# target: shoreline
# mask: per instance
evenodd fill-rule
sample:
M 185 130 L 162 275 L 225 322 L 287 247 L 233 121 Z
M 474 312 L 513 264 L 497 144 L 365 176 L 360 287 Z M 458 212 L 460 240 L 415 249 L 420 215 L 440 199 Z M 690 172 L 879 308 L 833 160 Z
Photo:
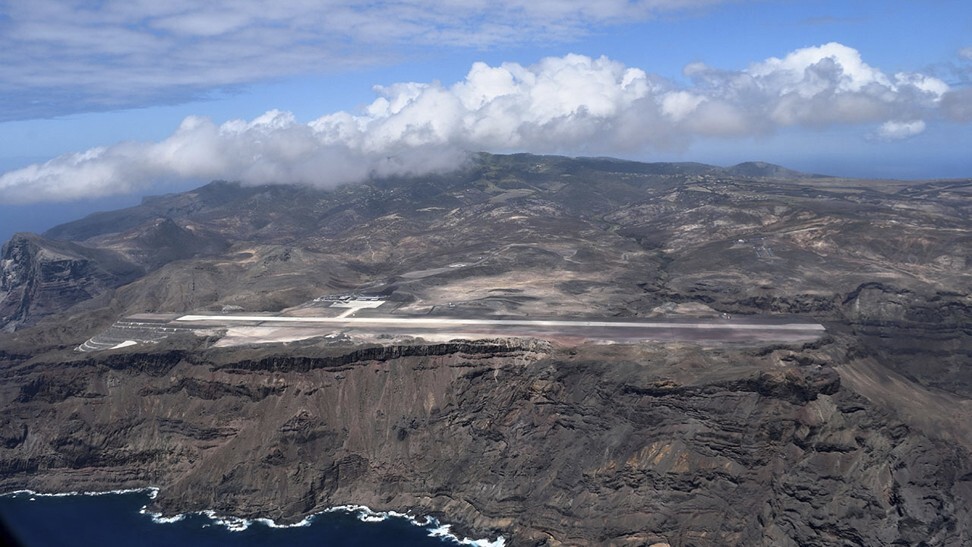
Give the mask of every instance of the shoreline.
M 364 505 L 351 504 L 334 506 L 308 515 L 298 522 L 291 524 L 280 524 L 270 518 L 260 517 L 246 518 L 229 515 L 220 515 L 214 510 L 193 511 L 165 517 L 160 513 L 149 511 L 147 503 L 140 508 L 139 513 L 148 516 L 155 524 L 169 524 L 181 521 L 192 515 L 206 516 L 214 525 L 223 527 L 229 532 L 243 532 L 255 523 L 274 529 L 298 528 L 311 526 L 316 518 L 323 514 L 343 512 L 354 515 L 359 521 L 366 523 L 375 523 L 382 522 L 390 518 L 399 518 L 407 521 L 414 526 L 427 530 L 429 537 L 451 540 L 458 545 L 466 545 L 476 547 L 505 547 L 506 541 L 502 535 L 493 540 L 460 537 L 451 532 L 452 524 L 444 524 L 434 517 L 429 516 L 417 517 L 410 514 L 391 510 L 387 511 L 375 511 Z M 100 491 L 78 491 L 47 493 L 24 489 L 0 493 L 0 497 L 14 497 L 19 496 L 44 497 L 100 496 L 145 493 L 151 501 L 155 499 L 160 491 L 160 487 L 147 487 Z

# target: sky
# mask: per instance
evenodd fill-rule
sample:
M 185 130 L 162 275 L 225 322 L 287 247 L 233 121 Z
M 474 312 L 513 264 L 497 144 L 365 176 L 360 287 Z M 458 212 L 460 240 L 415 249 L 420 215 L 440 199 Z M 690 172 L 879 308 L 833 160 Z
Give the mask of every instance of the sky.
M 135 204 L 145 195 L 185 190 L 219 178 L 248 184 L 295 183 L 329 187 L 389 174 L 421 174 L 455 168 L 474 151 L 548 153 L 575 156 L 609 156 L 642 161 L 695 161 L 727 166 L 746 161 L 765 161 L 804 171 L 854 177 L 911 179 L 972 177 L 972 4 L 965 0 L 414 0 L 357 2 L 348 0 L 117 0 L 0 0 L 0 239 L 15 231 L 40 231 L 91 211 Z

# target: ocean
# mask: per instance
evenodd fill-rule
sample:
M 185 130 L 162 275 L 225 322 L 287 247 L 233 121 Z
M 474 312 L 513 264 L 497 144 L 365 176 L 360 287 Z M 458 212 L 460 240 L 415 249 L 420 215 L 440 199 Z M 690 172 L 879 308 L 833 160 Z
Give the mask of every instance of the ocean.
M 196 513 L 165 519 L 147 513 L 144 508 L 155 495 L 155 490 L 144 490 L 89 494 L 41 495 L 29 492 L 19 492 L 0 496 L 0 542 L 27 547 L 113 545 L 204 547 L 212 546 L 245 547 L 286 545 L 290 547 L 311 546 L 319 547 L 384 546 L 433 547 L 468 545 L 487 547 L 500 547 L 505 543 L 501 537 L 492 541 L 463 539 L 452 536 L 447 525 L 442 525 L 434 519 L 418 519 L 395 513 L 375 513 L 362 506 L 339 507 L 313 516 L 298 525 L 283 527 L 264 519 L 249 520 Z

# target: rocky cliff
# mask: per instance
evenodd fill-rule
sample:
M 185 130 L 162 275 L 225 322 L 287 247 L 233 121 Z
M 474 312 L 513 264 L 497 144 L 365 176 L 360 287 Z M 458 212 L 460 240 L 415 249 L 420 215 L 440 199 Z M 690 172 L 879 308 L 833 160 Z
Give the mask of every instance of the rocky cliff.
M 289 521 L 336 504 L 363 503 L 377 509 L 404 509 L 441 516 L 472 535 L 504 535 L 514 544 L 646 544 L 665 542 L 675 545 L 962 544 L 972 539 L 972 486 L 968 436 L 960 444 L 916 429 L 890 411 L 845 387 L 832 364 L 849 350 L 839 339 L 796 348 L 711 350 L 677 344 L 664 347 L 583 347 L 560 350 L 545 343 L 513 340 L 363 349 L 345 353 L 305 346 L 295 353 L 170 351 L 6 364 L 0 394 L 6 410 L 0 432 L 0 488 L 50 490 L 161 486 L 156 508 L 166 513 L 207 509 L 243 516 L 266 516 Z
M 107 292 L 136 278 L 143 273 L 139 266 L 108 250 L 86 247 L 68 242 L 53 241 L 31 234 L 16 234 L 0 251 L 0 327 L 11 331 L 17 326 L 34 322 L 38 318 L 60 313 L 77 304 Z

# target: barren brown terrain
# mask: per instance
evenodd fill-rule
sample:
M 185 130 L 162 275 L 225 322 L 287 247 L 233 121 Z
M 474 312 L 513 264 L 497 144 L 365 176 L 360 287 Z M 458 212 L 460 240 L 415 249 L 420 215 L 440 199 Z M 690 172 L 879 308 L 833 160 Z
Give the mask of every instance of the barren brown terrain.
M 292 522 L 334 505 L 357 504 L 437 516 L 468 536 L 505 538 L 509 545 L 967 545 L 972 543 L 972 426 L 972 181 L 860 181 L 798 174 L 760 163 L 723 168 L 697 164 L 645 164 L 607 159 L 482 154 L 458 171 L 427 177 L 376 180 L 328 191 L 292 186 L 247 187 L 225 181 L 62 225 L 42 235 L 19 234 L 2 247 L 0 274 L 0 490 L 97 490 L 158 486 L 157 509 L 167 514 L 202 509 Z

